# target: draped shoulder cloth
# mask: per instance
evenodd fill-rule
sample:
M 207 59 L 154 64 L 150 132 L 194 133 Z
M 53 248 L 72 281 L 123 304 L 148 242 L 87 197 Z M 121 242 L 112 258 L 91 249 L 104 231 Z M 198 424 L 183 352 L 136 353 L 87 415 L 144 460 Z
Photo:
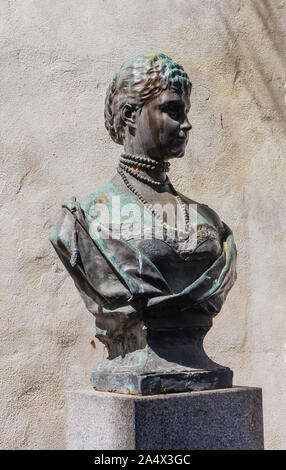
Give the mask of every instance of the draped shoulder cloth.
M 62 203 L 62 214 L 57 224 L 50 233 L 50 240 L 58 255 L 71 276 L 85 303 L 88 310 L 94 315 L 114 312 L 131 314 L 139 310 L 166 309 L 186 310 L 192 308 L 208 315 L 216 315 L 220 310 L 224 301 L 236 278 L 236 249 L 231 231 L 222 221 L 221 251 L 202 274 L 179 292 L 174 292 L 161 272 L 151 259 L 128 240 L 123 239 L 103 237 L 101 229 L 96 222 L 96 217 L 91 216 L 91 207 L 95 198 L 103 194 L 110 196 L 118 194 L 118 190 L 112 181 L 96 192 L 91 194 L 80 203 L 74 197 Z

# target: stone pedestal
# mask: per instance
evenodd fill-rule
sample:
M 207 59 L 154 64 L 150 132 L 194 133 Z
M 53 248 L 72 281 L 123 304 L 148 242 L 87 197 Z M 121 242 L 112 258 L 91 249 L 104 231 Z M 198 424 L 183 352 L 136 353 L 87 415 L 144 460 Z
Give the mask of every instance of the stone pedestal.
M 67 413 L 66 434 L 67 450 L 174 450 L 249 449 L 254 450 L 263 449 L 262 391 L 258 388 L 242 387 L 198 392 L 178 393 L 147 396 L 136 396 L 107 392 L 89 391 L 67 392 Z

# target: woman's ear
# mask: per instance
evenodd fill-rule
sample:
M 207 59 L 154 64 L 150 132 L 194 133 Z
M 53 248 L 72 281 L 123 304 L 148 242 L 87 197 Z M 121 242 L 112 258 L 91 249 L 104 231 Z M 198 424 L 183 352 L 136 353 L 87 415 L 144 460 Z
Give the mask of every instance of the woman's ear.
M 135 128 L 136 126 L 136 121 L 137 111 L 133 105 L 129 104 L 125 104 L 122 109 L 121 112 L 121 116 L 124 123 L 129 127 Z

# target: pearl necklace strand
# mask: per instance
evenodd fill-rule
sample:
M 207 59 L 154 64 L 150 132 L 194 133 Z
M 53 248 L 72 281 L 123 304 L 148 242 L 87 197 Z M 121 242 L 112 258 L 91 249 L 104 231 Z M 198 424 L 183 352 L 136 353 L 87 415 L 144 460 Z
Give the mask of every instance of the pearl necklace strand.
M 163 219 L 160 214 L 155 211 L 152 205 L 145 200 L 141 194 L 128 180 L 124 173 L 121 165 L 120 164 L 117 170 L 127 188 L 131 191 L 154 217 L 155 218 L 162 223 L 164 229 L 171 229 L 178 233 L 178 227 L 173 227 L 167 224 Z M 183 213 L 186 227 L 186 232 L 190 232 L 189 225 L 189 216 L 186 210 L 185 204 L 184 203 L 178 194 L 175 194 L 176 199 L 179 206 Z M 131 175 L 143 182 L 147 182 L 142 179 L 137 177 L 139 176 L 134 170 Z M 171 186 L 172 190 L 176 193 L 175 189 L 169 180 L 166 182 Z M 186 237 L 182 237 L 182 241 L 186 239 Z M 124 170 L 130 173 L 125 168 Z

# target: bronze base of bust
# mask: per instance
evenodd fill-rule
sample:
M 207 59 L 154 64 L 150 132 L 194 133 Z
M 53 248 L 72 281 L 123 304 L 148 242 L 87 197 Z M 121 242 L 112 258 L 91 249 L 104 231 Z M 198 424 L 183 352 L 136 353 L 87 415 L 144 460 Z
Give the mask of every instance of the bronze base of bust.
M 104 315 L 105 325 L 97 336 L 106 344 L 112 359 L 105 359 L 91 375 L 91 384 L 97 391 L 108 391 L 133 394 L 149 395 L 168 393 L 206 390 L 232 387 L 232 374 L 231 370 L 212 361 L 207 355 L 203 347 L 203 341 L 206 334 L 212 325 L 211 317 L 193 309 L 178 311 L 156 308 L 142 314 L 137 320 L 133 317 L 128 326 L 125 325 L 125 335 L 112 336 L 112 351 L 109 347 L 110 341 L 110 332 L 106 314 Z M 106 331 L 106 337 L 101 333 Z
M 167 393 L 172 393 L 209 390 L 231 388 L 233 373 L 229 368 L 222 368 L 215 371 L 207 371 L 201 370 L 187 371 L 179 373 L 173 373 L 159 372 L 142 375 L 133 375 L 130 373 L 115 373 L 111 374 L 94 371 L 91 376 L 91 384 L 95 390 L 102 391 L 106 391 L 136 395 L 153 395 Z

